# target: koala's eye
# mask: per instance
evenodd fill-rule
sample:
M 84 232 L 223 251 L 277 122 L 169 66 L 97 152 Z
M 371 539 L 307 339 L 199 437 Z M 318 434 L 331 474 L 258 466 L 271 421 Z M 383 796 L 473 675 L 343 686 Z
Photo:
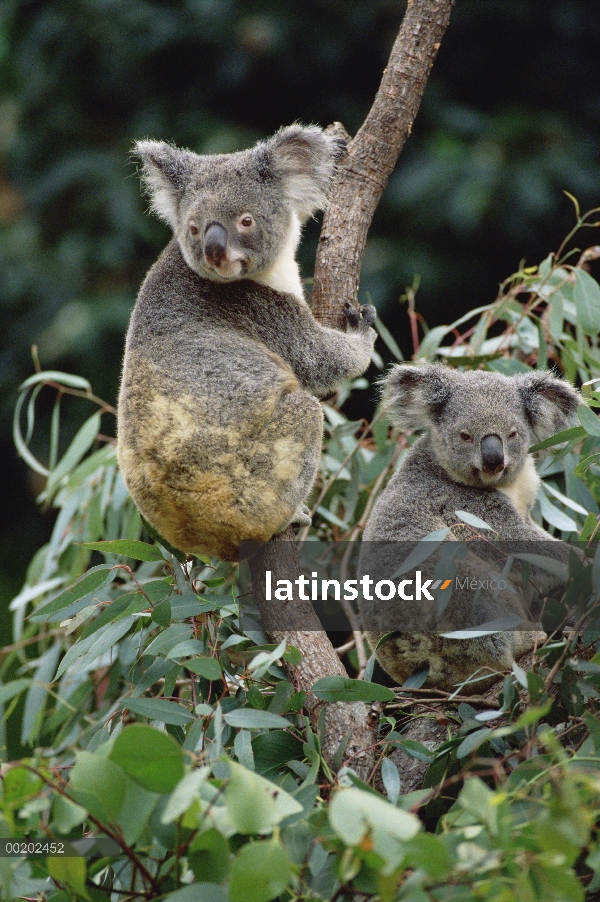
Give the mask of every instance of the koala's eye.
M 247 231 L 253 228 L 255 224 L 254 217 L 250 214 L 243 214 L 237 221 L 238 228 L 242 231 Z
M 465 431 L 461 431 L 460 433 L 460 437 L 463 441 L 467 442 L 471 442 L 473 441 L 473 437 L 472 436 L 469 432 Z
M 193 222 L 192 221 L 189 225 L 189 231 L 190 235 L 194 237 L 198 235 L 199 233 L 199 229 L 197 225 Z
M 516 429 L 512 429 L 509 434 L 507 438 L 512 439 L 516 437 L 517 435 L 517 431 Z

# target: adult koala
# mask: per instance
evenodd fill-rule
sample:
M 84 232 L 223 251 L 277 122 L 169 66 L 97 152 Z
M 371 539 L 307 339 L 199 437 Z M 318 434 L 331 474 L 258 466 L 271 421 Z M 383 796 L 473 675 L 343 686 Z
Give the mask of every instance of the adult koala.
M 314 319 L 303 292 L 295 255 L 303 221 L 325 205 L 342 144 L 318 128 L 293 125 L 246 151 L 224 155 L 202 156 L 155 141 L 140 141 L 133 150 L 142 162 L 142 177 L 155 213 L 171 226 L 175 235 L 143 282 L 129 326 L 118 410 L 118 458 L 126 484 L 143 517 L 170 543 L 183 551 L 237 560 L 240 542 L 266 541 L 292 523 L 311 523 L 304 503 L 315 478 L 322 441 L 322 410 L 317 398 L 330 394 L 344 379 L 356 377 L 368 367 L 374 340 L 374 307 L 346 308 L 346 332 L 325 328 Z
M 484 371 L 457 371 L 435 363 L 421 366 L 395 365 L 383 381 L 383 399 L 392 422 L 404 430 L 422 430 L 424 434 L 415 442 L 375 506 L 364 533 L 360 564 L 361 571 L 390 577 L 397 572 L 409 547 L 440 528 L 451 527 L 445 541 L 468 538 L 472 533 L 457 516 L 456 511 L 467 512 L 488 524 L 497 533 L 485 533 L 492 542 L 478 542 L 476 551 L 471 544 L 465 557 L 455 559 L 460 581 L 454 583 L 451 598 L 440 619 L 436 603 L 424 604 L 422 599 L 362 602 L 361 609 L 369 640 L 374 648 L 387 631 L 395 631 L 377 650 L 377 658 L 388 673 L 401 685 L 416 669 L 429 665 L 428 684 L 448 689 L 480 668 L 509 669 L 514 659 L 533 646 L 535 634 L 527 628 L 468 639 L 443 638 L 439 633 L 472 627 L 507 617 L 528 618 L 524 596 L 512 570 L 513 585 L 497 586 L 502 567 L 502 552 L 535 552 L 567 562 L 568 546 L 554 539 L 529 518 L 540 482 L 528 447 L 568 427 L 581 400 L 574 388 L 544 370 L 511 377 Z M 546 592 L 557 580 L 534 566 L 531 578 Z M 452 549 L 444 542 L 437 553 L 436 560 Z M 423 568 L 436 566 L 428 560 Z

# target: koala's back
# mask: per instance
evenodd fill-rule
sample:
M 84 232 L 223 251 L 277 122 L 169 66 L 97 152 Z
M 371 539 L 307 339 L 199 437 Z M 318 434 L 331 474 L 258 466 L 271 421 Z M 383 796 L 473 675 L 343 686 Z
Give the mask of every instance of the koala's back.
M 318 449 L 323 416 L 318 401 L 301 388 L 290 366 L 261 339 L 257 324 L 270 316 L 285 318 L 285 305 L 299 305 L 297 300 L 252 282 L 239 281 L 224 286 L 198 276 L 185 263 L 175 242 L 171 242 L 149 273 L 141 289 L 129 328 L 119 403 L 119 462 L 128 488 L 145 518 L 174 546 L 196 554 L 209 553 L 235 560 L 240 541 L 266 540 L 288 523 L 297 502 L 297 484 L 304 468 L 312 480 L 317 461 L 306 460 L 307 434 Z

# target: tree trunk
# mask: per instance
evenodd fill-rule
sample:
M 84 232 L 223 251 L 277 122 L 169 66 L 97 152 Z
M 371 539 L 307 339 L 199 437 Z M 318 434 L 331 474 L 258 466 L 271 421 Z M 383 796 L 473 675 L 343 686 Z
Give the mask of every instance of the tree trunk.
M 314 316 L 324 325 L 342 327 L 341 313 L 345 302 L 356 303 L 362 258 L 371 219 L 410 130 L 455 0 L 408 0 L 406 13 L 371 110 L 355 138 L 349 142 L 347 155 L 340 164 L 339 174 L 322 227 L 316 265 L 312 305 Z M 265 599 L 264 572 L 271 569 L 274 579 L 297 579 L 300 571 L 293 529 L 271 539 L 249 562 L 254 595 L 265 629 L 273 641 L 279 642 L 284 637 L 303 653 L 299 669 L 286 668 L 299 689 L 308 689 L 320 678 L 333 675 L 348 676 L 310 604 L 297 597 L 293 600 L 295 617 L 301 618 L 305 630 L 292 632 L 281 630 L 281 602 Z M 363 779 L 367 779 L 373 769 L 378 717 L 377 709 L 361 703 L 329 703 L 326 709 L 322 751 L 325 759 L 330 765 L 341 742 L 348 738 L 344 756 Z M 306 708 L 315 729 L 324 704 L 307 691 Z
M 362 259 L 371 220 L 406 140 L 411 132 L 429 74 L 448 23 L 454 0 L 409 0 L 404 18 L 372 107 L 358 133 L 348 146 L 348 155 L 340 162 L 338 180 L 330 205 L 325 214 L 318 247 L 311 307 L 316 318 L 325 325 L 341 326 L 344 303 L 356 303 Z
M 367 776 L 373 765 L 373 750 L 368 748 L 375 743 L 378 720 L 378 709 L 361 703 L 324 703 L 308 691 L 317 680 L 325 676 L 347 676 L 347 672 L 326 635 L 310 602 L 296 596 L 293 601 L 293 620 L 304 628 L 292 631 L 284 627 L 289 624 L 289 617 L 286 613 L 286 602 L 267 602 L 264 582 L 266 570 L 270 570 L 278 579 L 295 580 L 300 572 L 298 557 L 293 529 L 289 528 L 286 532 L 273 538 L 249 561 L 254 600 L 260 611 L 263 625 L 271 640 L 278 643 L 283 639 L 300 650 L 303 656 L 299 669 L 284 663 L 288 677 L 298 690 L 307 690 L 305 709 L 316 731 L 322 708 L 326 705 L 325 728 L 322 743 L 322 751 L 325 761 L 331 763 L 340 744 L 349 736 L 344 754 L 346 758 L 351 757 L 352 767 L 362 776 Z

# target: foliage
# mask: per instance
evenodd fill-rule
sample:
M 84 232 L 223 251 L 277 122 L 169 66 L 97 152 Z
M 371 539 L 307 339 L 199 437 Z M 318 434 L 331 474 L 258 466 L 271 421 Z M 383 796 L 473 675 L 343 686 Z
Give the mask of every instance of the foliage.
M 14 439 L 22 456 L 46 481 L 40 501 L 58 511 L 52 537 L 31 562 L 22 592 L 13 600 L 14 642 L 2 651 L 0 697 L 7 762 L 2 771 L 1 833 L 16 840 L 40 843 L 39 856 L 0 858 L 1 898 L 40 898 L 53 900 L 168 899 L 174 902 L 268 902 L 275 899 L 488 900 L 581 900 L 600 889 L 600 851 L 596 829 L 600 808 L 600 633 L 555 637 L 540 649 L 530 672 L 515 664 L 496 703 L 474 696 L 468 703 L 447 701 L 446 722 L 455 726 L 436 751 L 405 737 L 419 680 L 382 714 L 378 764 L 369 785 L 359 781 L 341 745 L 333 770 L 321 759 L 321 741 L 303 712 L 304 696 L 287 679 L 280 662 L 299 663 L 299 653 L 290 645 L 271 646 L 259 632 L 244 632 L 238 618 L 237 568 L 216 560 L 191 560 L 149 538 L 117 471 L 114 443 L 101 433 L 112 408 L 94 396 L 87 380 L 58 372 L 37 372 L 23 384 L 15 417 Z M 586 558 L 574 565 L 568 592 L 598 598 L 600 583 L 596 537 L 600 498 L 600 428 L 593 409 L 600 406 L 600 287 L 585 268 L 599 249 L 567 254 L 563 248 L 536 267 L 523 268 L 504 283 L 496 300 L 449 325 L 427 330 L 415 309 L 413 288 L 406 294 L 416 351 L 421 358 L 512 373 L 553 364 L 582 383 L 588 405 L 579 409 L 581 426 L 555 438 L 541 469 L 544 479 L 535 515 L 556 536 L 582 539 Z M 326 447 L 313 501 L 316 537 L 358 538 L 376 497 L 412 439 L 391 434 L 379 412 L 371 424 L 349 421 L 339 409 L 351 388 L 365 387 L 361 379 L 326 407 Z M 327 678 L 314 687 L 323 700 L 392 699 L 390 690 L 359 679 Z M 55 393 L 46 460 L 42 462 L 29 450 L 41 391 Z M 422 790 L 405 794 L 391 753 L 398 749 L 428 765 Z M 58 453 L 61 409 L 65 403 L 92 406 L 63 456 Z M 111 839 L 112 846 L 86 858 L 53 856 L 51 844 L 77 842 L 83 837 Z M 359 646 L 349 657 L 361 671 L 367 661 Z M 384 327 L 380 335 L 392 353 L 400 354 Z M 577 231 L 592 220 L 577 211 Z M 485 526 L 457 513 L 475 532 Z
M 167 228 L 146 215 L 134 166 L 126 161 L 134 139 L 163 138 L 204 153 L 237 150 L 295 120 L 325 125 L 338 118 L 355 134 L 370 106 L 406 5 L 405 0 L 309 0 L 287 4 L 274 0 L 180 0 L 170 3 L 98 0 L 4 0 L 0 5 L 0 300 L 5 340 L 0 351 L 0 462 L 6 485 L 0 499 L 0 609 L 18 589 L 30 556 L 49 537 L 53 516 L 41 518 L 33 502 L 39 483 L 14 456 L 9 434 L 15 391 L 29 373 L 31 344 L 37 344 L 42 367 L 85 375 L 101 396 L 113 404 L 122 354 L 122 336 L 139 283 L 167 239 Z M 361 280 L 364 301 L 370 295 L 405 353 L 410 350 L 403 316 L 396 316 L 396 296 L 417 270 L 422 276 L 421 310 L 433 325 L 454 319 L 489 296 L 522 255 L 534 262 L 565 233 L 570 210 L 560 191 L 565 187 L 589 206 L 598 202 L 600 183 L 596 65 L 600 50 L 596 0 L 459 1 L 452 15 L 414 128 L 371 227 Z M 309 275 L 319 227 L 310 222 L 301 249 L 302 272 Z M 65 406 L 60 451 L 64 450 L 79 425 L 76 407 Z M 364 393 L 353 400 L 353 416 L 371 416 L 371 397 Z M 41 396 L 40 417 L 51 416 Z M 42 431 L 32 439 L 41 454 Z

